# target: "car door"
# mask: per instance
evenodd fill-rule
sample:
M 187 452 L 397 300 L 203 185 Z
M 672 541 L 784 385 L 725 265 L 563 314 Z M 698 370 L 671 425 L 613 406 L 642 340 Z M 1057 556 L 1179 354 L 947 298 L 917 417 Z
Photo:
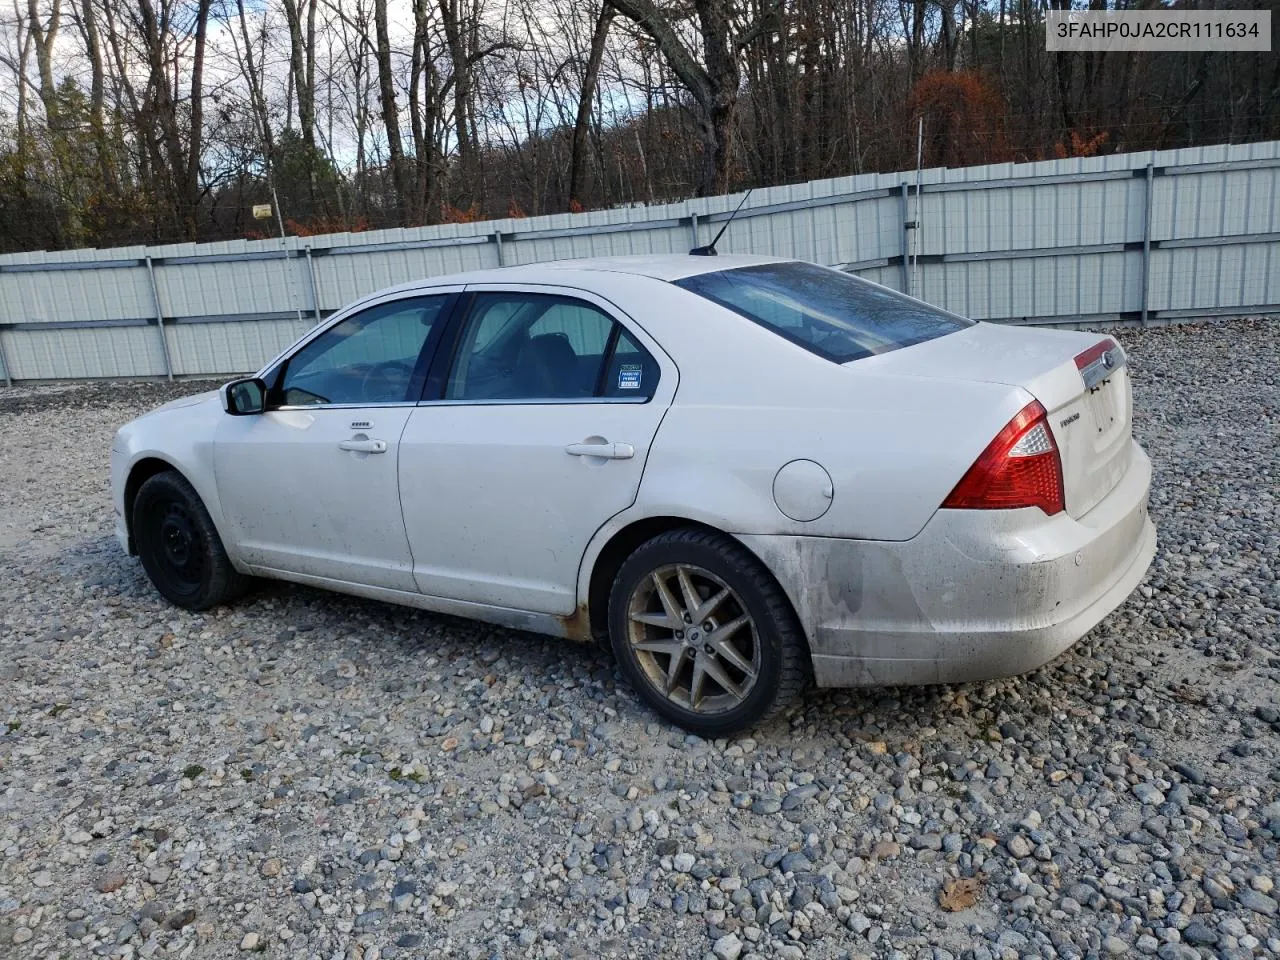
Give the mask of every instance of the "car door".
M 676 366 L 647 335 L 606 300 L 583 293 L 514 285 L 466 289 L 450 339 L 450 367 L 434 376 L 423 402 L 411 414 L 400 444 L 400 489 L 417 587 L 427 595 L 565 616 L 575 610 L 577 573 L 588 542 L 601 525 L 634 502 L 649 448 L 676 388 Z
M 215 435 L 214 460 L 218 493 L 235 547 L 246 562 L 266 572 L 282 572 L 416 592 L 411 554 L 401 515 L 397 486 L 397 457 L 401 433 L 421 393 L 430 363 L 456 297 L 457 289 L 386 300 L 353 313 L 304 342 L 267 372 L 267 411 L 258 416 L 225 417 Z

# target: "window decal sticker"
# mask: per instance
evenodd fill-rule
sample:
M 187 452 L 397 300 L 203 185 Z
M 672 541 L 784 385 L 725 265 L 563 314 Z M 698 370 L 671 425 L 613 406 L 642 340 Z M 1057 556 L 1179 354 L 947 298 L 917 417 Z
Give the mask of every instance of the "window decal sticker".
M 620 365 L 618 377 L 618 389 L 627 390 L 638 390 L 641 386 L 642 372 L 643 368 L 642 364 L 629 363 Z

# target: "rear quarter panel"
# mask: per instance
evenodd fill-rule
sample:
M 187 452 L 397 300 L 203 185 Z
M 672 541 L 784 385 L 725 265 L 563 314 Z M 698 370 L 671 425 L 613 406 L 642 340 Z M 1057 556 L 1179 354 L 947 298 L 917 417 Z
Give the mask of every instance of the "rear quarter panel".
M 626 519 L 668 515 L 687 517 L 735 534 L 794 534 L 904 541 L 917 533 L 997 432 L 1032 398 L 1022 389 L 1003 384 L 911 377 L 910 347 L 902 348 L 895 373 L 878 374 L 856 362 L 842 365 L 828 361 L 719 306 L 669 283 L 615 274 L 608 291 L 666 350 L 680 369 L 679 388 L 651 449 L 637 501 Z M 831 508 L 818 520 L 799 522 L 786 517 L 773 502 L 773 480 L 781 466 L 795 459 L 810 459 L 823 465 L 834 481 Z

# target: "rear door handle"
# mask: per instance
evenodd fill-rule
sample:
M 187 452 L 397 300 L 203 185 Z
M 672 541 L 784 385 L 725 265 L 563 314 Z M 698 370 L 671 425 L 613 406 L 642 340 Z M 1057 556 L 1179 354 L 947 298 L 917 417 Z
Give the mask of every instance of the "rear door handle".
M 576 456 L 596 457 L 606 459 L 629 459 L 635 456 L 635 449 L 631 444 L 623 442 L 602 442 L 592 443 L 580 442 L 567 445 L 565 449 L 568 454 Z
M 378 439 L 351 439 L 342 441 L 338 445 L 341 450 L 371 454 L 378 454 L 385 453 L 388 447 L 386 441 Z

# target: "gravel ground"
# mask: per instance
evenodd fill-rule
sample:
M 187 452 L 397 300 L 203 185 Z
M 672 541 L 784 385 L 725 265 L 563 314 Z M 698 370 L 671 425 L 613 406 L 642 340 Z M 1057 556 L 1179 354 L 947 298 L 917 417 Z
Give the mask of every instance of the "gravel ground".
M 1070 653 L 1027 678 L 955 687 L 812 694 L 789 720 L 730 742 L 692 739 L 642 709 L 598 650 L 287 585 L 266 585 L 236 607 L 194 616 L 165 605 L 111 539 L 106 456 L 115 426 L 191 385 L 97 385 L 0 390 L 0 955 L 16 957 L 418 957 L 930 957 L 936 960 L 1153 954 L 1164 960 L 1279 955 L 1280 749 L 1279 326 L 1257 321 L 1123 333 L 1136 376 L 1136 431 L 1157 464 L 1152 506 L 1162 545 L 1141 590 Z

